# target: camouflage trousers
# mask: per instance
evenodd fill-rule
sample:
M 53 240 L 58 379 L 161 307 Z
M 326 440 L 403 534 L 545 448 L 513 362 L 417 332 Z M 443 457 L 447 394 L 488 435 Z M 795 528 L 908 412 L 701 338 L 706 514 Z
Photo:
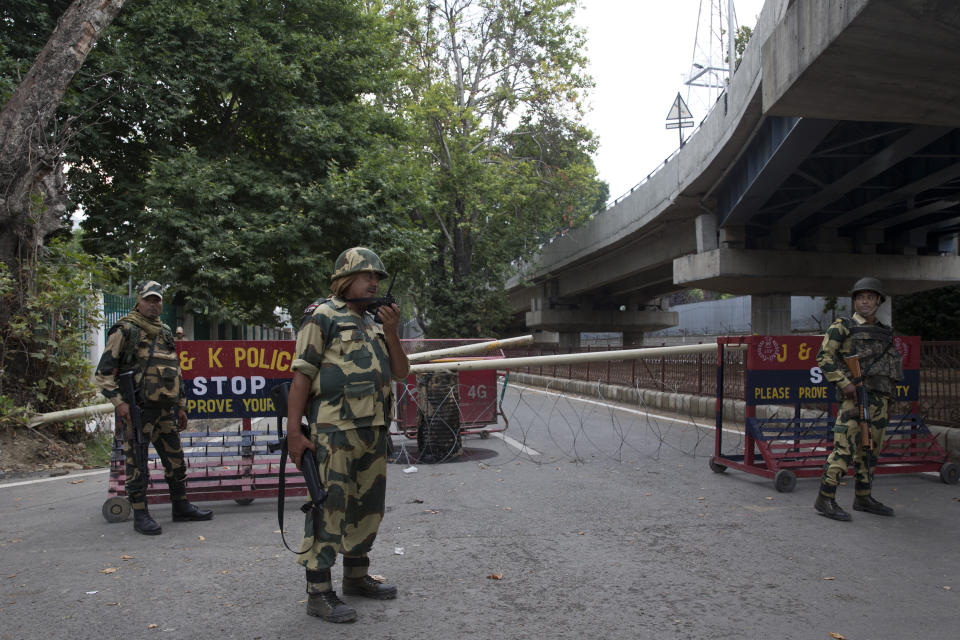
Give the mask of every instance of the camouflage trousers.
M 313 435 L 320 480 L 327 494 L 323 506 L 321 520 L 316 538 L 312 513 L 307 512 L 298 562 L 306 568 L 308 572 L 329 569 L 335 564 L 338 552 L 345 557 L 345 565 L 354 560 L 365 558 L 372 547 L 384 514 L 385 503 L 387 427 L 375 426 Z
M 865 449 L 862 443 L 856 404 L 853 400 L 844 399 L 840 406 L 838 417 L 834 429 L 834 439 L 833 450 L 827 459 L 821 479 L 822 490 L 825 494 L 832 487 L 834 496 L 836 488 L 852 463 L 855 475 L 855 491 L 858 496 L 870 495 L 874 473 L 888 420 L 888 399 L 884 394 L 868 393 L 871 438 L 874 445 L 873 450 Z
M 186 485 L 187 473 L 182 446 L 176 424 L 176 407 L 167 408 L 145 407 L 141 411 L 144 438 L 151 443 L 156 451 L 164 468 L 164 477 L 168 485 L 170 497 L 172 501 L 186 498 Z M 126 464 L 126 492 L 133 509 L 145 509 L 146 505 L 147 478 L 143 478 L 137 465 L 135 443 L 132 434 L 132 427 L 128 424 L 123 448 Z

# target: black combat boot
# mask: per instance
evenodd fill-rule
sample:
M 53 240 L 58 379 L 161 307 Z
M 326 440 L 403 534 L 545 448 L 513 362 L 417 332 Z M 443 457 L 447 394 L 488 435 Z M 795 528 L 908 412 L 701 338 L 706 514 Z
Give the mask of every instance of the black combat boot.
M 343 577 L 343 591 L 344 595 L 357 596 L 380 600 L 394 599 L 397 595 L 397 589 L 395 586 L 382 583 L 368 575 L 358 578 Z
M 894 516 L 894 510 L 878 501 L 870 495 L 864 496 L 856 496 L 853 505 L 853 509 L 859 511 L 863 511 L 877 515 L 890 516 Z
M 162 528 L 151 516 L 147 509 L 133 509 L 134 521 L 134 529 L 138 532 L 145 535 L 160 535 L 162 532 Z
M 825 496 L 820 492 L 814 505 L 816 510 L 823 516 L 840 521 L 849 521 L 853 518 L 838 505 L 833 497 Z
M 172 518 L 174 522 L 185 521 L 196 521 L 209 520 L 213 518 L 213 514 L 211 510 L 201 510 L 187 500 L 183 499 L 174 501 L 172 507 Z
M 338 623 L 354 622 L 357 618 L 356 610 L 341 601 L 333 590 L 329 590 L 314 594 L 308 594 L 307 609 L 308 614 L 322 619 L 329 622 Z

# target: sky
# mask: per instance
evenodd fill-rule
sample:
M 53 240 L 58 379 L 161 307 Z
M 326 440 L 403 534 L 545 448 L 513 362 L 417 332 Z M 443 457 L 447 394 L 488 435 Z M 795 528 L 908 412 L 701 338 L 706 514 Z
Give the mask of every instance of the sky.
M 696 89 L 689 96 L 684 81 L 693 66 L 695 41 L 698 46 L 697 60 L 708 58 L 710 39 L 704 31 L 698 39 L 698 14 L 708 24 L 712 0 L 584 0 L 578 21 L 587 31 L 589 71 L 597 85 L 586 101 L 592 108 L 585 123 L 599 137 L 600 147 L 593 158 L 600 178 L 610 185 L 610 201 L 626 193 L 650 173 L 679 146 L 678 131 L 665 129 L 667 116 L 678 92 L 688 104 L 697 124 L 706 116 L 709 89 Z M 737 24 L 753 27 L 762 8 L 763 0 L 734 0 Z M 714 18 L 714 26 L 722 22 L 725 31 L 727 0 L 723 0 L 722 18 Z M 688 136 L 693 129 L 684 129 L 684 137 Z

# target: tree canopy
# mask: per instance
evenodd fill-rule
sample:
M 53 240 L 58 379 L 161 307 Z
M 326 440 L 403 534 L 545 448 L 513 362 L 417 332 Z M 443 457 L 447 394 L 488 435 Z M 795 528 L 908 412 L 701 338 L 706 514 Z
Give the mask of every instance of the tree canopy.
M 434 3 L 399 0 L 388 4 L 403 43 L 408 74 L 395 103 L 415 135 L 408 156 L 422 164 L 430 198 L 411 214 L 411 222 L 432 236 L 433 248 L 415 299 L 422 301 L 419 317 L 432 336 L 493 334 L 506 316 L 503 285 L 513 258 L 530 252 L 557 230 L 578 224 L 604 205 L 609 190 L 598 180 L 590 155 L 597 143 L 581 123 L 584 94 L 593 85 L 585 70 L 584 33 L 573 24 L 576 0 L 449 0 Z
M 573 25 L 576 0 L 377 0 L 346 2 L 339 0 L 160 0 L 129 5 L 102 37 L 61 105 L 60 118 L 80 123 L 69 148 L 70 194 L 83 213 L 84 247 L 93 252 L 132 257 L 137 274 L 171 283 L 179 301 L 214 318 L 253 323 L 271 320 L 277 306 L 296 312 L 311 299 L 326 292 L 332 259 L 344 248 L 363 243 L 377 250 L 391 271 L 403 274 L 394 293 L 406 293 L 407 307 L 434 336 L 494 334 L 506 316 L 503 285 L 513 259 L 603 206 L 608 193 L 589 159 L 596 143 L 580 122 L 590 78 L 584 74 L 583 33 Z M 24 58 L 67 3 L 18 1 L 21 31 L 11 45 Z
M 115 23 L 79 76 L 63 110 L 92 123 L 79 135 L 72 154 L 71 188 L 85 212 L 86 247 L 118 256 L 133 253 L 141 275 L 171 283 L 188 306 L 217 318 L 250 322 L 270 320 L 277 305 L 297 311 L 309 299 L 325 292 L 330 266 L 339 251 L 368 237 L 376 209 L 353 174 L 364 150 L 395 134 L 396 122 L 369 97 L 381 93 L 393 61 L 391 35 L 376 16 L 342 0 L 288 0 L 284 2 L 160 0 L 133 5 Z
M 907 295 L 893 297 L 893 325 L 897 332 L 906 335 L 918 335 L 924 340 L 956 340 L 960 332 L 960 286 L 955 285 Z

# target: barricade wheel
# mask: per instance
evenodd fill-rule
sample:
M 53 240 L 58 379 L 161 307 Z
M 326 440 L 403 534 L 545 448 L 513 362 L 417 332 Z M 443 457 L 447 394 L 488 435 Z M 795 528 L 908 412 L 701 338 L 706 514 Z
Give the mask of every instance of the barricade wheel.
M 942 482 L 948 484 L 957 484 L 960 479 L 960 465 L 952 462 L 947 462 L 942 465 L 940 469 L 940 477 Z
M 716 462 L 711 458 L 708 463 L 711 470 L 716 473 L 721 473 L 725 472 L 727 468 L 726 466 Z
M 793 471 L 780 469 L 782 470 L 777 471 L 774 477 L 774 481 L 775 487 L 778 492 L 792 492 L 795 487 L 798 479 Z
M 111 523 L 118 523 L 127 520 L 131 512 L 131 507 L 129 502 L 126 498 L 116 497 L 111 497 L 105 501 L 102 507 L 102 513 L 105 519 Z
M 236 504 L 243 506 L 246 506 L 251 504 L 254 502 L 254 498 L 237 498 L 239 499 L 235 499 Z

